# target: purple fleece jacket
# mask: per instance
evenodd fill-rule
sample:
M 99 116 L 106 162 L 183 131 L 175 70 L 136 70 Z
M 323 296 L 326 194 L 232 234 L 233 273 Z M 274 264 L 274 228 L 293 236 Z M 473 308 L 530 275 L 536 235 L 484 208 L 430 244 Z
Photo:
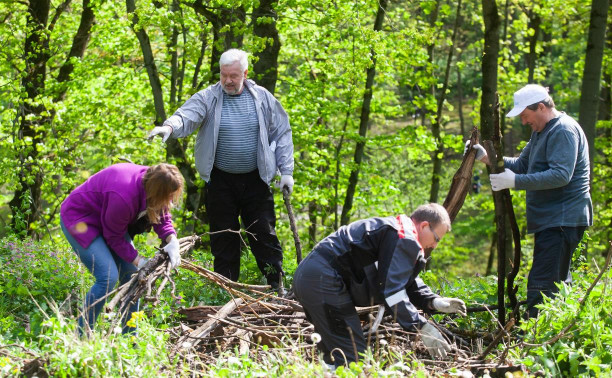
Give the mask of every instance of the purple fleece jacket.
M 146 210 L 146 195 L 142 179 L 149 167 L 127 163 L 122 163 L 108 167 L 93 175 L 84 183 L 71 192 L 62 204 L 60 214 L 65 226 L 70 233 L 83 248 L 87 248 L 97 236 L 102 235 L 110 249 L 127 262 L 132 262 L 138 254 L 137 250 L 125 238 L 129 224 L 135 222 L 141 212 Z M 175 232 L 170 213 L 164 213 L 159 224 L 153 224 L 153 228 L 162 241 Z

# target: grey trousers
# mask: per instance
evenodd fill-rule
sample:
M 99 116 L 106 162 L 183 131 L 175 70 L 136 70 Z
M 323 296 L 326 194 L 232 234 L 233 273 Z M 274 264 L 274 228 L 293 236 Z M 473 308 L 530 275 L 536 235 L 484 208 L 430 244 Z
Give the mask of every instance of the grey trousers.
M 315 326 L 315 331 L 321 335 L 321 341 L 317 347 L 323 352 L 325 362 L 339 366 L 359 359 L 359 354 L 366 350 L 366 343 L 359 318 L 352 300 L 341 277 L 315 249 L 299 265 L 294 275 L 293 286 L 296 297 L 304 308 L 308 319 Z

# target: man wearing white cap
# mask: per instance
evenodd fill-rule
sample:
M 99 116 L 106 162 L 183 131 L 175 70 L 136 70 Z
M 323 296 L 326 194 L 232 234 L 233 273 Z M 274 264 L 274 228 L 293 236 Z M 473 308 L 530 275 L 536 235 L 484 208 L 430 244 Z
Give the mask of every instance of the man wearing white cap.
M 532 267 L 528 277 L 527 292 L 527 317 L 537 317 L 538 310 L 534 306 L 542 302 L 542 294 L 552 297 L 558 290 L 556 283 L 562 282 L 571 283 L 570 267 L 573 253 L 577 247 L 587 226 L 592 225 L 593 212 L 590 194 L 589 176 L 590 172 L 589 153 L 587 139 L 579 124 L 568 115 L 555 109 L 555 105 L 546 88 L 539 85 L 529 84 L 514 93 L 514 108 L 506 115 L 509 117 L 520 116 L 522 124 L 530 126 L 533 132 L 528 143 L 517 158 L 504 157 L 505 172 L 490 175 L 491 186 L 494 191 L 512 188 L 519 190 L 526 190 L 526 212 L 528 233 L 534 233 L 534 253 Z M 478 159 L 488 164 L 488 158 L 485 149 L 479 145 L 475 145 Z

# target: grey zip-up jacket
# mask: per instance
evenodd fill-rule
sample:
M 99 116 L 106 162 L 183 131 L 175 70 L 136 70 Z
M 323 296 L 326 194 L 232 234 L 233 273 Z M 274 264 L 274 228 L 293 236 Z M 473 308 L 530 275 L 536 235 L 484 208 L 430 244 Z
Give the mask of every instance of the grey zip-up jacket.
M 281 105 L 268 90 L 256 84 L 251 80 L 245 80 L 245 90 L 249 90 L 254 99 L 259 125 L 259 139 L 257 151 L 257 166 L 261 179 L 269 185 L 271 181 L 279 170 L 281 175 L 292 175 L 294 166 L 292 134 L 287 114 Z M 195 162 L 197 170 L 205 181 L 209 181 L 215 158 L 223 99 L 223 90 L 219 82 L 195 94 L 169 118 L 163 124 L 172 128 L 172 136 L 176 138 L 183 138 L 198 130 L 195 146 Z
M 526 190 L 526 208 L 527 228 L 529 233 L 535 233 L 545 229 L 560 226 L 575 227 L 592 225 L 593 217 L 589 178 L 590 172 L 588 141 L 579 124 L 568 115 L 561 113 L 559 116 L 550 120 L 541 132 L 533 132 L 530 140 L 517 158 L 504 157 L 504 166 L 515 173 L 515 189 Z
M 339 228 L 336 232 L 323 239 L 313 250 L 327 258 L 333 268 L 340 274 L 355 305 L 362 306 L 384 303 L 404 329 L 421 328 L 427 321 L 416 309 L 431 310 L 431 304 L 434 298 L 440 298 L 417 276 L 425 265 L 424 252 L 418 240 L 415 226 L 411 218 L 405 215 L 378 217 L 361 220 Z

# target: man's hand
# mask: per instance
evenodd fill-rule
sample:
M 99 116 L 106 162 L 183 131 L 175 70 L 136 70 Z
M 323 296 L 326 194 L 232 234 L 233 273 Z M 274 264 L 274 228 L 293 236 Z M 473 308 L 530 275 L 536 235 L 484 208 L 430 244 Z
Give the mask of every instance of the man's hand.
M 484 159 L 488 157 L 487 154 L 486 150 L 480 144 L 476 144 L 471 147 L 476 150 L 476 159 L 480 161 L 484 161 Z M 465 144 L 463 155 L 465 155 L 468 151 L 470 140 L 467 140 Z
M 137 268 L 139 271 L 149 260 L 149 259 L 142 256 L 138 255 L 134 261 L 132 262 Z
M 439 312 L 448 313 L 458 313 L 463 316 L 466 316 L 466 307 L 465 303 L 461 299 L 455 298 L 435 298 L 432 303 L 433 308 Z
M 162 142 L 166 142 L 169 137 L 172 133 L 173 131 L 172 127 L 171 127 L 167 125 L 163 125 L 161 126 L 157 126 L 153 128 L 147 137 L 148 140 L 153 140 L 154 136 L 159 135 L 162 137 Z
M 280 184 L 281 192 L 286 186 L 288 189 L 289 194 L 291 194 L 293 189 L 294 181 L 293 177 L 290 175 L 282 175 L 280 180 Z
M 172 270 L 176 268 L 180 265 L 181 260 L 180 253 L 180 247 L 179 242 L 175 234 L 169 236 L 170 239 L 167 245 L 162 249 L 168 254 L 170 261 Z
M 419 331 L 423 342 L 431 356 L 434 358 L 438 357 L 441 358 L 447 358 L 447 352 L 451 351 L 451 347 L 446 341 L 436 327 L 429 323 L 426 323 Z
M 515 188 L 515 176 L 516 176 L 514 172 L 506 168 L 503 173 L 497 174 L 491 174 L 490 177 L 491 186 L 493 191 L 499 191 L 504 189 Z

